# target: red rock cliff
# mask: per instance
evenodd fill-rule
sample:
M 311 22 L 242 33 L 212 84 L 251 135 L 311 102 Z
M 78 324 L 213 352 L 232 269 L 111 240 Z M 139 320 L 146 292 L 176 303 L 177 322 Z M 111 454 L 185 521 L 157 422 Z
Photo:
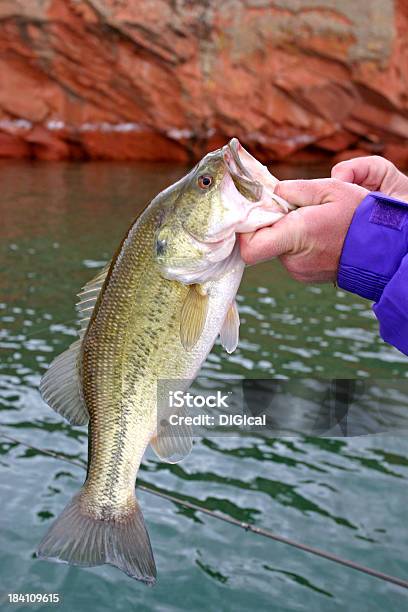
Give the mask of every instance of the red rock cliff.
M 408 3 L 404 0 L 182 0 L 3 0 L 0 4 L 0 157 L 35 157 L 43 159 L 88 158 L 188 161 L 221 144 L 234 134 L 263 160 L 288 160 L 311 159 L 346 151 L 382 153 L 408 166 Z

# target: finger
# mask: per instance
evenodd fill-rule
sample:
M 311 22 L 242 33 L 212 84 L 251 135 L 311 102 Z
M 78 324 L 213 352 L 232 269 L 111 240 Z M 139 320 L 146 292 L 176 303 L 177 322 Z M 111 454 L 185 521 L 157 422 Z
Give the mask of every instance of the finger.
M 359 185 L 367 189 L 372 190 L 380 189 L 386 175 L 394 168 L 393 164 L 384 158 L 377 156 L 366 156 L 341 162 L 333 167 L 331 173 L 332 178 Z
M 280 181 L 275 188 L 275 193 L 288 201 L 288 202 L 297 206 L 305 206 L 322 204 L 330 200 L 333 194 L 333 190 L 336 189 L 336 181 L 333 179 L 326 178 L 324 179 L 300 180 L 292 180 Z
M 246 264 L 252 264 L 267 260 L 293 251 L 296 247 L 301 229 L 301 219 L 294 219 L 297 217 L 296 212 L 292 212 L 272 226 L 258 230 L 251 234 L 243 234 L 239 235 L 241 255 Z

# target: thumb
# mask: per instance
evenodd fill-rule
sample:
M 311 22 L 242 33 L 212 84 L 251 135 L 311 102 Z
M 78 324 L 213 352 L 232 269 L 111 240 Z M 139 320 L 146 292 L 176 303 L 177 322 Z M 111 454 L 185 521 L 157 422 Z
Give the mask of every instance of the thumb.
M 241 255 L 246 264 L 253 264 L 273 258 L 294 251 L 299 241 L 298 238 L 301 232 L 301 227 L 302 219 L 295 211 L 288 214 L 272 226 L 260 229 L 253 233 L 239 235 Z
M 303 206 L 318 205 L 330 200 L 330 196 L 332 195 L 335 182 L 331 179 L 324 179 L 300 180 L 292 180 L 280 181 L 275 188 L 275 193 L 286 200 L 291 204 L 301 207 Z
M 356 182 L 355 172 L 354 171 L 355 167 L 355 163 L 350 160 L 345 160 L 347 161 L 340 162 L 333 167 L 331 171 L 331 177 L 345 182 L 352 183 Z

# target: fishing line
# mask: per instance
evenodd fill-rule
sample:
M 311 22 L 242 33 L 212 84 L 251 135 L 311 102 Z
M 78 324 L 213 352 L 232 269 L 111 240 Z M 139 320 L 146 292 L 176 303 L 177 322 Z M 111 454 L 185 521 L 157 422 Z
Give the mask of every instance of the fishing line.
M 56 322 L 52 322 L 52 321 L 47 325 L 43 327 L 34 330 L 29 333 L 25 333 L 24 336 L 25 339 L 34 336 L 43 331 L 49 330 L 51 325 L 65 325 L 69 323 L 74 323 L 74 322 L 78 324 L 78 320 L 77 317 L 75 317 L 70 319 L 62 321 Z
M 240 521 L 222 513 L 213 511 L 191 502 L 185 501 L 173 495 L 158 491 L 146 485 L 137 485 L 138 489 L 169 501 L 189 509 L 203 513 L 214 518 L 239 527 L 254 534 L 268 538 L 282 543 L 334 562 L 382 580 L 399 586 L 408 589 L 408 581 L 376 570 L 315 547 L 307 545 L 277 534 L 269 530 Z M 56 452 L 39 448 L 15 438 L 0 431 L 1 436 L 15 443 L 26 447 L 40 453 L 60 460 L 82 468 L 86 470 L 86 465 L 82 462 L 67 458 Z

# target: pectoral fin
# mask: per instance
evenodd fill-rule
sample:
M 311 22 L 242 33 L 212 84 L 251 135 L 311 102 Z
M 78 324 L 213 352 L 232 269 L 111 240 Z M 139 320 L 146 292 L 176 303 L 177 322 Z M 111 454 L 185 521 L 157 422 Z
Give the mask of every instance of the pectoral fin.
M 239 339 L 239 330 L 240 322 L 239 315 L 237 307 L 235 300 L 230 307 L 228 311 L 222 327 L 220 331 L 220 340 L 222 345 L 228 353 L 232 353 L 237 347 Z
M 191 350 L 195 345 L 199 339 L 203 331 L 206 320 L 208 308 L 208 295 L 201 285 L 196 284 L 190 286 L 187 296 L 182 306 L 180 322 L 180 335 L 181 343 L 187 351 Z

